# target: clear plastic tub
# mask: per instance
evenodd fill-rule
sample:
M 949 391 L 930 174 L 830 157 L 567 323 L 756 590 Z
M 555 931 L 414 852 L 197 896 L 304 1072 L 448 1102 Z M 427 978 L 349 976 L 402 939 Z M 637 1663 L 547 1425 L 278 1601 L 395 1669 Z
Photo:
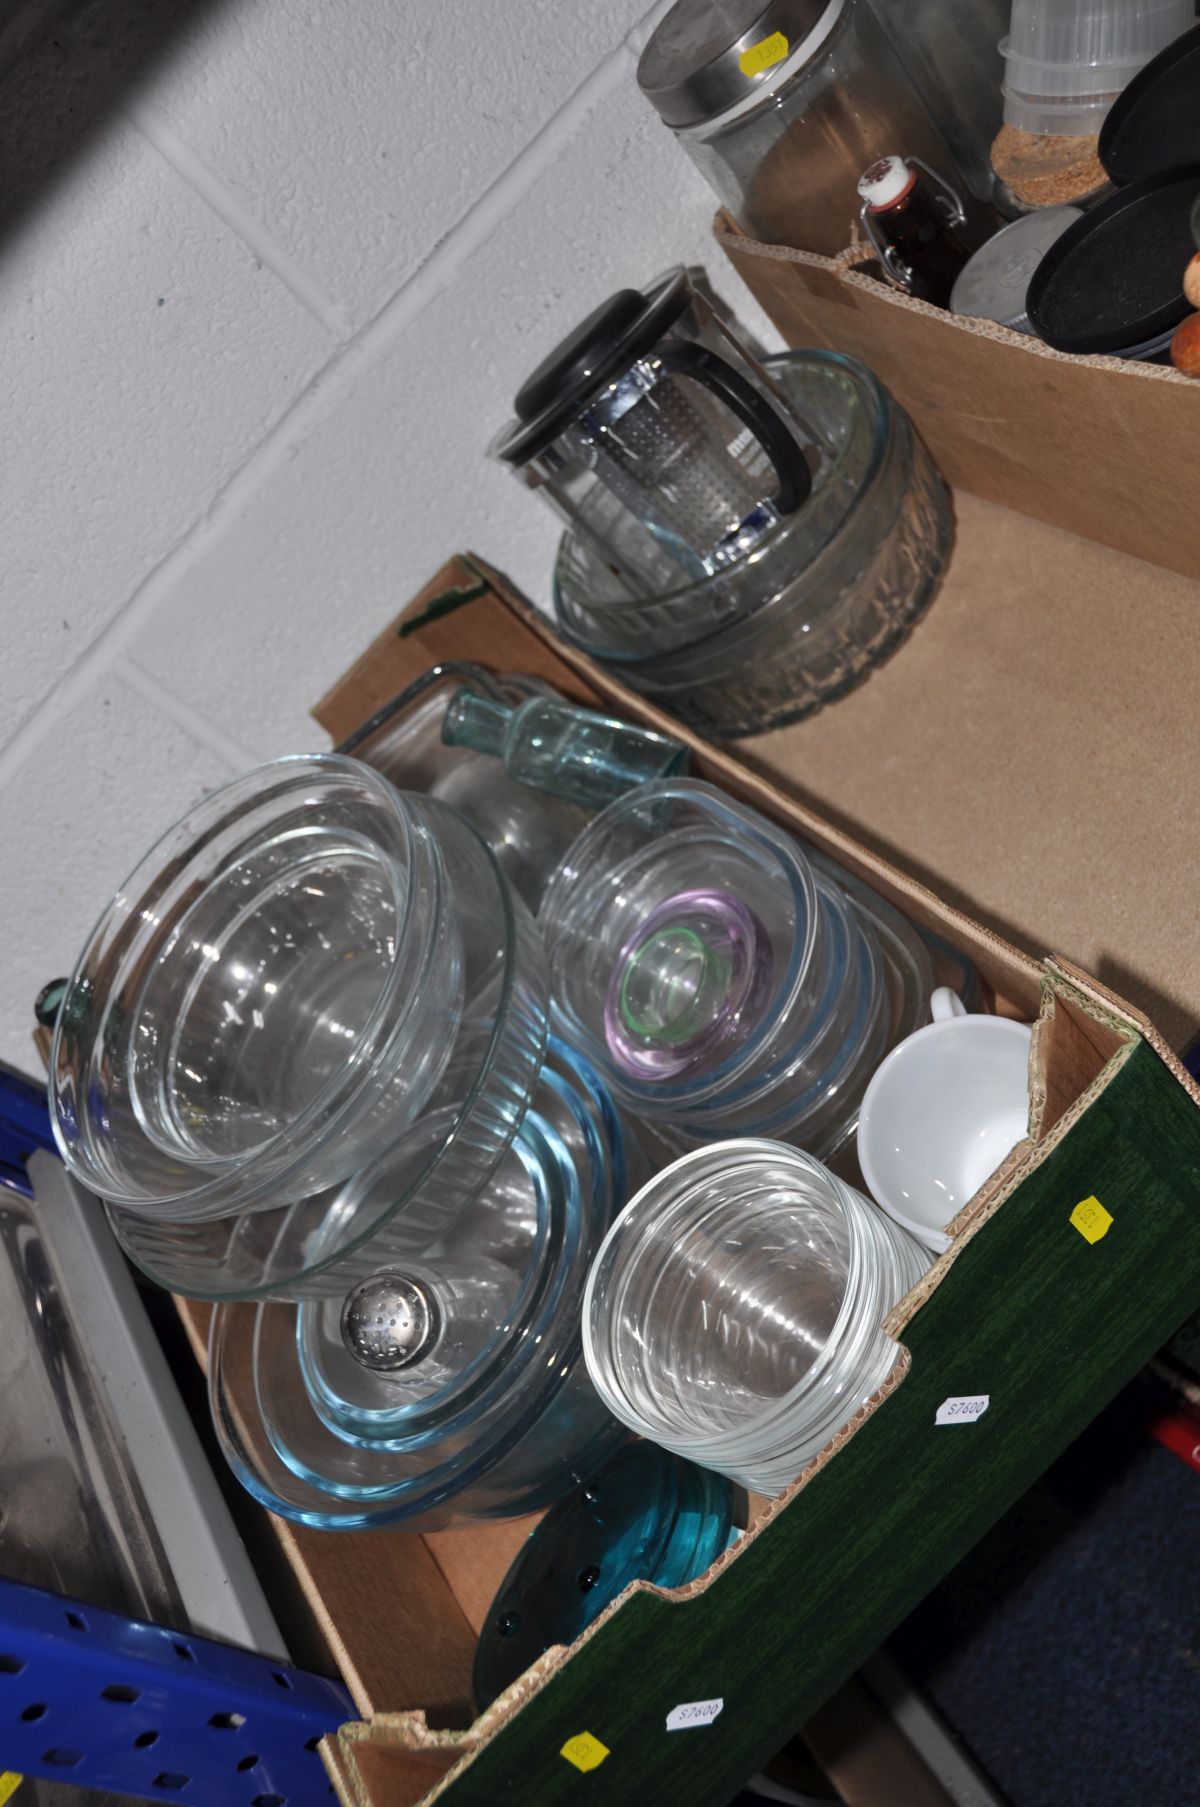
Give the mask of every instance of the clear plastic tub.
M 1152 57 L 1196 23 L 1193 0 L 1075 0 L 1014 0 L 1009 32 L 1001 47 L 1005 60 L 1004 117 L 1007 124 L 1037 135 L 1087 136 L 1098 133 L 1108 109 L 1123 89 Z

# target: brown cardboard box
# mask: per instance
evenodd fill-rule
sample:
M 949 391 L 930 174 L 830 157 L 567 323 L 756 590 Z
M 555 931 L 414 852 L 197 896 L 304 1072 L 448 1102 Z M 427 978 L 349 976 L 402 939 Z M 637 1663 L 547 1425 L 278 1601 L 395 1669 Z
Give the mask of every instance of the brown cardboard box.
M 748 239 L 726 213 L 717 215 L 717 241 L 790 347 L 822 347 L 850 353 L 870 366 L 911 414 L 949 484 L 1175 571 L 1200 577 L 1200 534 L 1197 530 L 1197 449 L 1200 444 L 1200 384 L 1162 366 L 1102 357 L 1066 357 L 1037 340 L 988 322 L 962 319 L 908 296 L 857 268 L 855 252 L 836 259 Z
M 474 1634 L 525 1527 L 518 1524 L 421 1537 L 389 1532 L 332 1536 L 280 1524 L 277 1531 L 362 1713 L 326 1751 L 341 1798 L 360 1807 L 413 1807 L 436 1797 L 466 1807 L 509 1798 L 545 1807 L 578 1799 L 581 1786 L 604 1807 L 640 1800 L 720 1803 L 836 1686 L 1190 1310 L 1200 1235 L 1191 1175 L 1200 1168 L 1200 1097 L 1149 1022 L 1081 973 L 1061 964 L 1044 967 L 728 755 L 693 742 L 696 769 L 824 849 L 974 958 L 1000 1009 L 1042 1018 L 1036 1037 L 1030 1134 L 959 1218 L 954 1246 L 891 1320 L 906 1349 L 884 1391 L 704 1579 L 670 1597 L 643 1586 L 629 1591 L 570 1653 L 552 1651 L 472 1726 L 467 1697 Z M 407 619 L 389 628 L 315 712 L 337 740 L 431 664 L 450 655 L 541 673 L 584 700 L 602 693 L 651 724 L 678 729 L 556 647 L 545 624 L 486 566 L 457 560 L 438 575 Z M 949 1392 L 966 1342 L 981 1337 L 974 1359 L 1004 1367 L 1009 1404 L 990 1421 L 1001 1433 L 985 1441 L 932 1439 L 930 1457 L 957 1465 L 954 1480 L 910 1459 L 932 1398 Z M 1081 1241 L 1066 1221 L 1072 1204 L 1099 1188 L 1122 1231 L 1084 1267 Z M 1029 1250 L 1038 1237 L 1061 1268 L 1052 1298 L 1038 1292 L 1039 1334 L 1014 1340 L 1006 1315 L 1023 1289 L 1050 1283 Z M 664 1737 L 662 1707 L 705 1695 L 705 1684 L 727 1700 L 719 1722 L 700 1736 Z M 564 1754 L 584 1732 L 601 1743 L 601 1765 L 581 1775 Z M 183 1306 L 200 1351 L 205 1308 Z M 1064 1369 L 1065 1348 L 1089 1353 Z

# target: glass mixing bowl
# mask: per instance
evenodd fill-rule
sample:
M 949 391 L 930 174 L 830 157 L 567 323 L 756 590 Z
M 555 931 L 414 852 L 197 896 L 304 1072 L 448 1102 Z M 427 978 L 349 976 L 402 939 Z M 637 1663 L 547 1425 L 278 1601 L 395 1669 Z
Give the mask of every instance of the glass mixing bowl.
M 568 532 L 561 542 L 553 580 L 556 618 L 562 636 L 625 683 L 711 739 L 753 735 L 798 719 L 859 684 L 900 642 L 935 591 L 950 548 L 951 520 L 948 493 L 907 417 L 869 370 L 849 357 L 826 352 L 795 352 L 765 360 L 779 387 L 808 426 L 819 455 L 810 499 L 751 555 L 756 581 L 732 586 L 726 572 L 648 600 L 634 595 L 584 540 Z
M 281 759 L 238 778 L 204 799 L 150 850 L 104 911 L 76 967 L 60 1012 L 51 1055 L 51 1110 L 62 1158 L 81 1183 L 113 1203 L 165 1215 L 181 1210 L 194 1218 L 262 1207 L 305 1196 L 369 1159 L 428 1100 L 453 1047 L 465 997 L 461 928 L 448 904 L 444 860 L 425 816 L 377 774 L 349 759 L 317 755 Z
M 814 867 L 797 843 L 766 819 L 698 780 L 649 783 L 603 812 L 579 837 L 547 889 L 539 917 L 550 965 L 552 993 L 572 1039 L 595 1062 L 624 1106 L 649 1122 L 704 1141 L 735 1133 L 779 1134 L 803 1143 L 836 1134 L 886 1047 L 892 1012 L 884 959 L 871 915 L 855 909 L 828 869 Z
M 609 1223 L 640 1173 L 639 1156 L 603 1087 L 586 1063 L 553 1036 L 530 1110 L 468 1221 L 460 1218 L 418 1258 L 394 1263 L 340 1296 L 301 1303 L 224 1304 L 213 1314 L 208 1381 L 214 1420 L 226 1457 L 251 1494 L 281 1516 L 317 1527 L 350 1529 L 389 1524 L 424 1530 L 477 1518 L 516 1516 L 548 1504 L 601 1465 L 625 1434 L 596 1396 L 580 1359 L 580 1302 L 589 1264 Z
M 447 1016 L 439 968 L 406 966 L 411 1008 L 430 1025 L 415 1057 L 436 1068 L 417 1114 L 391 1109 L 388 1093 L 381 1099 L 383 1137 L 341 1150 L 344 1177 L 303 1197 L 264 1202 L 252 1211 L 190 1213 L 183 1204 L 170 1213 L 110 1206 L 114 1228 L 126 1252 L 151 1277 L 172 1290 L 205 1298 L 322 1296 L 341 1291 L 380 1264 L 389 1249 L 420 1253 L 485 1186 L 517 1129 L 538 1075 L 547 1033 L 547 997 L 544 954 L 536 927 L 481 838 L 457 812 L 431 799 L 396 796 L 407 820 L 420 827 L 436 856 L 440 888 L 423 899 L 458 947 L 458 1007 Z

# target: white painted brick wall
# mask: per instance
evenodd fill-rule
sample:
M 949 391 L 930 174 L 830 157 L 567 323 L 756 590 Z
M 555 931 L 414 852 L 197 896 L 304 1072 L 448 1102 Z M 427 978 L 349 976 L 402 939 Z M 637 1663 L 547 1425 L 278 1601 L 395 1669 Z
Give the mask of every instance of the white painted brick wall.
M 709 243 L 712 197 L 634 88 L 635 53 L 647 30 L 643 0 L 456 0 L 434 8 L 344 0 L 226 0 L 199 15 L 51 177 L 35 167 L 30 205 L 0 228 L 0 373 L 8 416 L 0 499 L 5 556 L 0 573 L 0 835 L 3 848 L 0 1058 L 34 1071 L 30 1006 L 41 982 L 68 969 L 92 920 L 143 848 L 200 794 L 254 759 L 325 741 L 307 707 L 451 551 L 473 546 L 544 601 L 555 530 L 550 515 L 482 455 L 520 380 L 559 334 L 615 286 L 643 283 L 670 262 L 704 263 L 743 322 L 768 342 L 773 333 Z M 52 69 L 59 96 L 91 82 L 101 61 L 119 78 L 131 44 L 99 40 L 94 25 L 48 49 L 9 86 L 5 136 L 16 143 L 13 94 L 28 113 L 22 144 L 38 144 L 40 80 Z

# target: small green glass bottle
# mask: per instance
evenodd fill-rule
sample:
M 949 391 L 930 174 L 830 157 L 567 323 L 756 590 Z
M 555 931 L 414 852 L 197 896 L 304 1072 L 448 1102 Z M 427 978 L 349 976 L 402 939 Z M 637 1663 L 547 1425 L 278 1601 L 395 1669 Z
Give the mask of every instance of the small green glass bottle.
M 599 809 L 645 781 L 679 775 L 688 765 L 688 748 L 670 738 L 553 698 L 534 696 L 515 708 L 463 688 L 451 699 L 443 722 L 442 737 L 445 744 L 466 747 L 501 758 L 509 775 L 520 783 L 592 809 Z

